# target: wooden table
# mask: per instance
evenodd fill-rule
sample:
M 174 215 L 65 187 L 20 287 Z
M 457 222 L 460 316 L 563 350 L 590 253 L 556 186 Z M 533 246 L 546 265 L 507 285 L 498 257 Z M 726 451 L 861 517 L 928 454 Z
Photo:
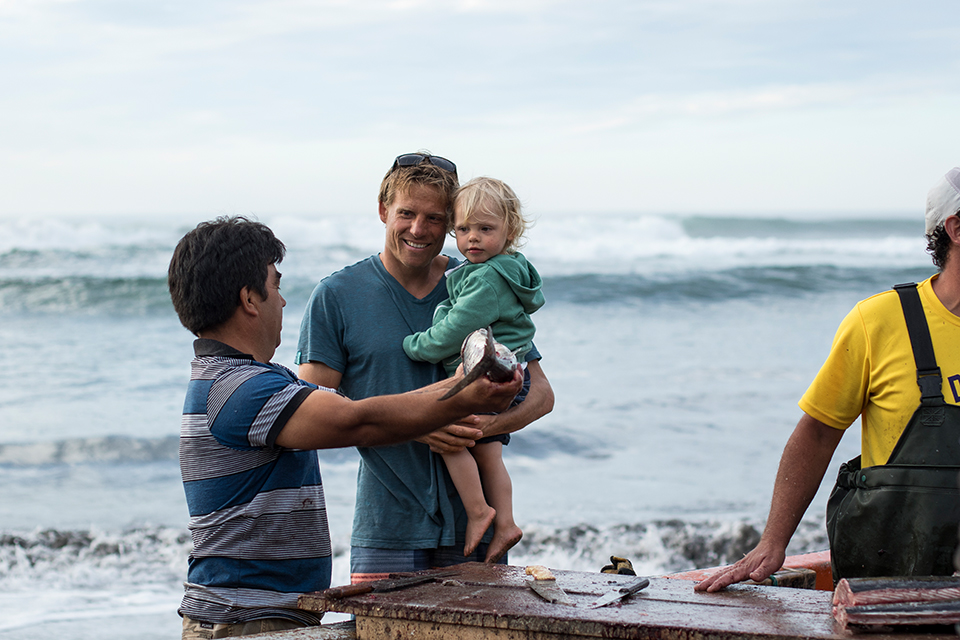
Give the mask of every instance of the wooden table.
M 621 602 L 595 610 L 548 603 L 532 591 L 523 567 L 469 563 L 456 566 L 454 576 L 392 592 L 371 593 L 340 599 L 327 599 L 317 593 L 300 596 L 300 607 L 312 611 L 337 611 L 355 615 L 357 639 L 402 638 L 406 640 L 432 640 L 456 638 L 468 640 L 555 640 L 559 638 L 632 638 L 673 640 L 786 639 L 790 638 L 849 640 L 854 636 L 840 628 L 831 614 L 832 592 L 776 587 L 737 585 L 715 594 L 694 593 L 691 581 L 652 577 L 648 588 Z M 585 604 L 631 580 L 630 576 L 553 570 L 558 584 L 578 604 Z M 863 637 L 873 640 L 946 640 L 957 635 L 903 634 L 890 635 L 873 633 Z

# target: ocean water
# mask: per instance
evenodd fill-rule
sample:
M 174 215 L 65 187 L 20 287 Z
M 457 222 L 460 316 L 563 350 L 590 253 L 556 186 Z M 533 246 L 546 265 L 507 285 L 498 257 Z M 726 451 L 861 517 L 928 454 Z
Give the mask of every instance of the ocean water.
M 555 411 L 516 435 L 504 454 L 514 482 L 516 518 L 526 535 L 511 555 L 512 564 L 542 563 L 555 568 L 596 571 L 614 554 L 630 557 L 641 574 L 659 574 L 728 562 L 751 548 L 763 526 L 780 452 L 801 413 L 795 404 L 820 367 L 839 321 L 857 301 L 900 282 L 924 279 L 934 271 L 924 247 L 920 217 L 804 218 L 586 214 L 540 216 L 523 251 L 542 273 L 547 305 L 535 315 L 543 367 L 556 393 Z M 101 638 L 105 628 L 118 637 L 179 638 L 178 607 L 190 544 L 176 455 L 179 417 L 192 354 L 192 336 L 179 325 L 166 292 L 165 271 L 174 243 L 200 219 L 0 220 L 0 598 L 0 638 Z M 303 305 L 318 279 L 381 249 L 384 229 L 375 215 L 306 217 L 262 216 L 289 248 L 284 263 L 285 327 L 275 361 L 292 366 Z M 333 584 L 346 584 L 357 457 L 352 449 L 320 453 L 335 554 Z M 822 514 L 832 478 L 827 478 L 792 543 L 791 553 L 826 548 Z M 860 450 L 857 426 L 842 441 L 832 468 Z M 450 240 L 445 253 L 457 255 Z

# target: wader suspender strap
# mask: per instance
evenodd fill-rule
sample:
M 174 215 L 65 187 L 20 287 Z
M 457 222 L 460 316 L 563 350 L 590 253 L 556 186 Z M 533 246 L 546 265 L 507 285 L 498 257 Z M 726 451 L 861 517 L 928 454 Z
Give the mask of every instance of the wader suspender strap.
M 859 577 L 940 575 L 947 576 L 954 572 L 953 556 L 958 544 L 958 528 L 960 524 L 960 493 L 956 485 L 960 469 L 960 406 L 946 404 L 941 390 L 942 376 L 936 362 L 929 330 L 916 284 L 895 285 L 902 306 L 916 365 L 921 401 L 907 423 L 886 463 L 863 468 L 859 457 L 842 465 L 836 484 L 827 504 L 827 528 L 834 579 Z
M 921 405 L 941 404 L 944 402 L 942 394 L 942 375 L 936 361 L 929 330 L 918 291 L 916 283 L 897 284 L 893 287 L 898 293 L 906 322 L 917 370 L 917 381 L 921 394 Z

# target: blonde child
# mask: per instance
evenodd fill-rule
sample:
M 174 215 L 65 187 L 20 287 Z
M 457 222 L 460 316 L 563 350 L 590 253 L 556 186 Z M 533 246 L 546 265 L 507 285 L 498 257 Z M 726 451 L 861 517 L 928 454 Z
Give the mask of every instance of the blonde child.
M 510 187 L 496 179 L 481 177 L 470 181 L 457 191 L 454 200 L 454 233 L 458 248 L 467 260 L 447 272 L 448 301 L 438 306 L 431 329 L 405 337 L 403 347 L 409 357 L 417 361 L 442 362 L 449 376 L 454 373 L 460 361 L 460 349 L 465 337 L 477 329 L 491 326 L 494 338 L 516 353 L 520 363 L 532 347 L 535 327 L 529 316 L 544 304 L 539 273 L 517 250 L 529 223 L 522 214 L 520 201 Z M 472 554 L 493 522 L 494 533 L 485 558 L 486 562 L 496 562 L 522 538 L 522 532 L 513 520 L 511 480 L 502 460 L 502 446 L 510 441 L 508 434 L 479 439 L 473 448 L 442 456 L 463 503 L 468 517 L 464 555 Z M 514 405 L 523 400 L 529 387 L 529 375 L 525 374 L 524 390 L 515 398 Z

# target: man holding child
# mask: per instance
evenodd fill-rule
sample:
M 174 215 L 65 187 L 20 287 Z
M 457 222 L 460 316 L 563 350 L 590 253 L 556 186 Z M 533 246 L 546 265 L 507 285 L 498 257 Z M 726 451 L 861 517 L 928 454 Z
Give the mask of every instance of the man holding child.
M 316 449 L 352 446 L 374 447 L 394 445 L 426 434 L 477 412 L 505 410 L 522 386 L 522 375 L 500 385 L 483 377 L 446 402 L 437 401 L 453 384 L 444 382 L 408 393 L 353 400 L 299 379 L 285 367 L 270 362 L 280 341 L 284 305 L 278 268 L 286 249 L 267 226 L 241 218 L 223 218 L 200 224 L 178 243 L 169 267 L 168 282 L 173 305 L 183 325 L 197 336 L 181 427 L 180 462 L 193 542 L 181 611 L 184 638 L 230 637 L 317 624 L 320 617 L 297 608 L 297 595 L 329 587 L 331 571 L 331 547 Z
M 424 153 L 398 155 L 381 184 L 378 208 L 385 230 L 384 250 L 321 281 L 310 299 L 302 322 L 297 357 L 301 379 L 338 390 L 356 400 L 384 394 L 401 393 L 445 378 L 441 365 L 410 360 L 402 349 L 405 336 L 431 328 L 435 307 L 446 299 L 445 272 L 458 264 L 457 259 L 439 255 L 451 226 L 452 198 L 459 185 L 456 167 L 450 160 Z M 498 415 L 474 415 L 408 443 L 385 447 L 359 447 L 361 457 L 351 549 L 351 575 L 353 583 L 379 579 L 393 572 L 402 572 L 485 559 L 489 534 L 470 557 L 463 556 L 467 519 L 457 492 L 437 452 L 455 451 L 471 445 L 481 437 L 515 432 L 553 409 L 553 392 L 539 364 L 539 354 L 534 347 L 526 357 L 531 387 L 526 401 Z

